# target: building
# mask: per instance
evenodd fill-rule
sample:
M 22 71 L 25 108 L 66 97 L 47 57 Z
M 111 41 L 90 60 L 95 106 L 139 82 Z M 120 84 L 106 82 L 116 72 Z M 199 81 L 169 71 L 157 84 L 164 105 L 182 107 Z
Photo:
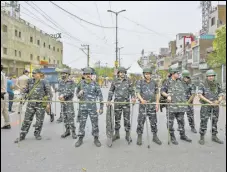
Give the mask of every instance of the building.
M 160 48 L 159 53 L 161 55 L 168 55 L 169 53 L 169 48 Z
M 169 44 L 169 48 L 170 56 L 173 57 L 176 55 L 176 40 L 172 41 L 170 41 Z
M 209 29 L 208 33 L 214 35 L 215 35 L 215 31 L 222 25 L 226 24 L 226 5 L 217 5 L 217 7 L 213 8 L 210 14 L 209 21 Z
M 176 36 L 176 55 L 178 56 L 183 55 L 185 50 L 185 47 L 188 43 L 189 45 L 191 41 L 190 38 L 194 36 L 193 35 L 192 33 L 178 33 Z M 190 39 L 187 39 L 188 38 Z
M 62 67 L 63 49 L 63 44 L 55 38 L 51 37 L 49 34 L 45 33 L 29 23 L 22 19 L 17 15 L 15 13 L 11 13 L 3 8 L 1 8 L 1 63 L 3 64 L 6 74 L 13 73 L 18 76 L 21 75 L 24 69 L 28 69 L 31 70 L 35 68 L 39 68 L 45 65 L 57 67 Z M 14 6 L 10 7 L 15 10 Z

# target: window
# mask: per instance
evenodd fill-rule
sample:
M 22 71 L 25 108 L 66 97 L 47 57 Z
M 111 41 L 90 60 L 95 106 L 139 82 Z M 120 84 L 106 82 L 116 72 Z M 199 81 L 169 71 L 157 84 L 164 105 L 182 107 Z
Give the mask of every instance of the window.
M 54 59 L 54 63 L 55 65 L 55 61 Z
M 50 44 L 49 46 L 49 50 L 51 48 Z
M 59 52 L 59 48 L 57 48 L 57 52 Z
M 55 51 L 55 47 L 53 47 L 53 51 Z
M 6 54 L 7 56 L 7 48 L 3 47 L 3 54 Z
M 57 64 L 59 65 L 59 60 L 57 60 Z
M 37 45 L 40 45 L 40 40 L 37 40 Z
M 46 45 L 44 41 L 43 45 L 44 49 Z
M 51 63 L 51 59 L 49 59 L 49 63 Z
M 37 56 L 37 60 L 40 61 L 40 56 Z
M 46 58 L 47 57 L 42 58 L 45 60 Z
M 61 50 L 61 54 L 63 54 L 63 50 Z
M 19 51 L 19 57 L 21 57 L 21 51 Z
M 2 26 L 3 32 L 7 32 L 7 25 L 4 25 Z
M 30 42 L 33 43 L 33 37 L 30 37 Z
M 182 45 L 180 45 L 180 48 L 182 48 Z
M 21 38 L 21 32 L 19 32 L 19 38 Z
M 16 31 L 15 29 L 15 35 L 17 38 L 18 33 L 17 29 Z
M 30 60 L 33 60 L 33 54 L 30 54 Z
M 214 16 L 211 20 L 211 26 L 215 25 L 215 18 Z
M 17 50 L 15 50 L 15 56 L 17 56 Z

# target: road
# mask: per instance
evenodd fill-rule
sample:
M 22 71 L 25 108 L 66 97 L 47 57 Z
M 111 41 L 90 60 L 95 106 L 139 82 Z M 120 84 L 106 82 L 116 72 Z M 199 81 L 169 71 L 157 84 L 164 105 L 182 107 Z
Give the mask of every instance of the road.
M 125 134 L 123 126 L 121 129 L 121 139 L 115 142 L 112 148 L 106 147 L 105 122 L 105 114 L 101 115 L 99 119 L 100 131 L 100 140 L 103 146 L 99 148 L 95 147 L 91 133 L 91 125 L 90 120 L 87 121 L 86 134 L 83 145 L 79 148 L 75 148 L 75 141 L 70 137 L 63 139 L 59 136 L 63 133 L 63 123 L 57 124 L 56 121 L 52 123 L 49 122 L 49 116 L 46 116 L 42 133 L 43 140 L 37 141 L 33 135 L 34 129 L 35 128 L 31 127 L 25 141 L 15 144 L 14 141 L 19 135 L 19 126 L 18 115 L 15 113 L 11 115 L 12 130 L 1 130 L 1 172 L 61 172 L 111 172 L 226 172 L 226 143 L 222 145 L 211 142 L 210 123 L 208 123 L 208 131 L 206 137 L 206 144 L 202 146 L 198 144 L 199 134 L 191 133 L 188 123 L 187 118 L 185 118 L 186 124 L 186 134 L 194 141 L 190 144 L 180 140 L 177 130 L 176 135 L 179 145 L 167 145 L 167 134 L 165 113 L 158 112 L 158 135 L 163 143 L 160 147 L 151 141 L 151 149 L 147 148 L 146 130 L 144 130 L 143 143 L 140 147 L 136 145 L 136 131 L 138 108 L 138 104 L 134 108 L 132 135 L 133 143 L 129 146 L 124 139 Z M 222 140 L 227 140 L 224 133 L 226 121 L 225 109 L 223 107 L 220 112 L 220 117 L 218 125 L 219 135 Z M 198 105 L 195 109 L 196 128 L 199 128 L 199 108 Z M 102 88 L 105 101 L 107 97 L 108 88 Z M 57 110 L 58 114 L 56 120 L 59 115 L 60 107 L 57 103 Z M 34 125 L 35 120 L 32 121 Z M 175 127 L 176 129 L 176 120 Z

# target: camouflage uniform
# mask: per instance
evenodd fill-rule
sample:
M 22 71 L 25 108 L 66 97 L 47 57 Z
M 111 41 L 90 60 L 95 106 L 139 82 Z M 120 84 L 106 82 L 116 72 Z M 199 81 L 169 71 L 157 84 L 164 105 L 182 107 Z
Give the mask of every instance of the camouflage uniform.
M 184 87 L 186 95 L 186 100 L 189 100 L 191 96 L 194 96 L 195 94 L 196 89 L 195 85 L 191 83 L 191 81 L 188 82 L 184 81 L 184 77 L 182 80 L 182 83 Z M 186 112 L 187 114 L 188 119 L 189 123 L 189 125 L 194 133 L 198 132 L 195 129 L 194 113 L 194 109 L 193 105 L 189 105 Z M 185 77 L 189 77 L 189 71 L 185 70 L 182 72 L 182 76 Z M 193 104 L 193 99 L 192 102 Z
M 169 106 L 167 109 L 167 118 L 168 124 L 167 124 L 170 136 L 171 136 L 171 142 L 174 144 L 178 144 L 178 143 L 175 138 L 173 124 L 174 126 L 174 119 L 175 117 L 178 122 L 178 124 L 180 133 L 180 137 L 181 139 L 186 141 L 191 142 L 191 138 L 190 140 L 185 134 L 185 130 L 184 126 L 185 126 L 184 118 L 184 114 L 187 109 L 187 106 L 177 105 L 167 105 Z M 165 82 L 161 89 L 161 93 L 166 93 L 171 96 L 171 103 L 185 103 L 187 102 L 184 87 L 182 83 L 179 79 L 173 80 L 172 78 L 167 81 L 169 82 Z M 172 75 L 179 72 L 177 69 L 172 69 L 171 72 Z
M 83 143 L 83 138 L 85 135 L 85 128 L 88 115 L 90 118 L 92 126 L 92 135 L 93 135 L 95 139 L 94 141 L 97 147 L 101 146 L 101 144 L 98 139 L 99 135 L 98 116 L 96 103 L 80 103 L 79 112 L 80 119 L 79 122 L 80 123 L 79 128 L 79 135 L 78 133 L 79 139 L 75 146 L 78 147 Z M 81 81 L 77 88 L 77 91 L 76 91 L 78 99 L 81 101 L 86 101 L 95 102 L 97 99 L 98 98 L 100 102 L 100 108 L 103 112 L 103 105 L 102 100 L 103 102 L 103 96 L 100 88 L 98 84 L 94 81 L 91 80 L 87 81 L 86 79 Z M 84 71 L 85 74 L 92 74 L 92 70 L 89 68 L 85 68 Z M 83 90 L 83 95 L 78 94 Z
M 61 135 L 62 138 L 64 138 L 70 135 L 70 128 L 72 132 L 72 138 L 75 139 L 77 138 L 76 133 L 76 129 L 74 121 L 75 115 L 74 106 L 73 102 L 66 102 L 68 101 L 72 101 L 74 96 L 75 88 L 75 86 L 74 81 L 66 77 L 61 80 L 61 86 L 59 92 L 59 97 L 63 97 L 65 102 L 61 102 L 61 116 L 63 117 L 63 121 L 65 125 L 66 130 L 64 134 Z M 70 74 L 69 69 L 65 69 L 61 72 L 65 76 Z
M 58 89 L 55 89 L 55 92 L 59 92 L 59 96 L 60 95 L 60 91 L 61 93 L 64 87 L 64 83 L 65 84 L 62 79 L 59 79 L 58 82 Z M 60 116 L 58 120 L 57 118 L 57 122 L 59 123 L 63 121 L 63 117 L 62 114 L 64 113 L 60 112 Z M 62 109 L 61 108 L 61 110 L 62 110 Z
M 140 104 L 139 107 L 139 111 L 138 120 L 137 118 L 138 124 L 137 129 L 138 139 L 137 144 L 140 145 L 142 144 L 142 136 L 144 128 L 144 124 L 146 120 L 147 115 L 148 116 L 150 123 L 151 128 L 151 132 L 153 132 L 153 141 L 160 145 L 161 145 L 161 141 L 158 139 L 157 134 L 157 120 L 156 109 L 155 105 L 151 104 L 150 105 Z M 156 96 L 159 92 L 157 83 L 153 80 L 151 79 L 149 83 L 144 79 L 137 82 L 136 87 L 136 93 L 139 93 L 142 98 L 142 99 L 147 101 L 147 103 L 155 103 L 156 101 Z M 144 73 L 148 73 L 145 69 L 144 72 Z
M 204 136 L 206 132 L 207 128 L 208 119 L 211 118 L 211 114 L 212 116 L 212 140 L 218 143 L 222 144 L 223 142 L 217 138 L 217 132 L 218 134 L 217 126 L 219 115 L 219 107 L 218 105 L 216 106 L 202 106 L 200 110 L 200 132 L 201 138 L 199 142 L 199 143 L 203 145 L 205 143 L 204 140 Z M 222 90 L 220 84 L 214 81 L 213 83 L 209 83 L 209 82 L 206 78 L 205 82 L 201 83 L 200 82 L 198 93 L 199 94 L 203 95 L 206 98 L 212 102 L 216 101 L 219 97 L 224 95 Z M 207 76 L 212 75 L 216 76 L 216 73 L 212 70 L 208 70 L 207 72 Z M 203 100 L 199 99 L 202 104 L 209 104 Z M 208 73 L 210 72 L 211 74 Z
M 133 88 L 133 86 L 129 79 L 126 76 L 123 80 L 120 78 L 116 78 L 111 84 L 111 85 L 108 96 L 108 101 L 111 101 L 113 96 L 115 97 L 114 102 L 130 102 L 130 97 L 133 98 L 135 98 L 135 92 Z M 126 140 L 130 139 L 129 130 L 130 132 L 130 104 L 128 103 L 124 104 L 120 103 L 122 104 L 115 103 L 114 105 L 115 125 L 115 134 L 113 138 L 113 142 L 114 141 L 120 138 L 119 132 L 121 125 L 120 126 L 121 119 L 121 115 L 123 111 L 124 121 L 124 125 L 126 133 Z M 121 72 L 126 72 L 126 71 L 123 67 L 122 69 L 118 69 L 118 72 L 123 71 Z
M 24 120 L 22 124 L 20 136 L 21 137 L 14 142 L 18 142 L 20 140 L 24 140 L 29 130 L 31 124 L 33 120 L 34 115 L 36 114 L 37 119 L 37 124 L 35 128 L 34 134 L 37 140 L 40 140 L 41 138 L 40 134 L 42 129 L 44 119 L 45 115 L 45 103 L 39 102 L 28 102 L 25 114 Z M 25 89 L 25 93 L 27 93 L 28 95 L 28 100 L 43 100 L 44 97 L 48 98 L 47 99 L 47 101 L 50 101 L 50 87 L 48 83 L 45 80 L 41 79 L 38 81 L 34 80 L 36 79 L 30 79 L 29 78 L 27 87 Z M 34 70 L 33 73 L 40 73 L 42 72 L 38 69 L 36 70 Z M 33 87 L 35 88 L 31 95 L 29 95 Z M 34 87 L 35 84 L 38 82 L 40 83 L 36 86 Z

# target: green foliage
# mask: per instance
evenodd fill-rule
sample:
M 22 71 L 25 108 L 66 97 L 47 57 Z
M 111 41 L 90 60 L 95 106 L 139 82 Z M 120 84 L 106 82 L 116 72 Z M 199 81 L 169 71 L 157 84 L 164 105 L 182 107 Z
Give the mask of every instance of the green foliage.
M 208 65 L 212 68 L 221 66 L 222 64 L 226 65 L 226 25 L 225 25 L 221 27 L 216 31 L 216 37 L 214 41 L 213 42 L 213 52 L 209 54 L 207 61 Z
M 94 68 L 97 75 L 98 76 L 102 76 L 113 77 L 114 75 L 114 68 L 110 68 L 106 67 L 108 68 L 104 67 L 100 67 L 102 68 Z

